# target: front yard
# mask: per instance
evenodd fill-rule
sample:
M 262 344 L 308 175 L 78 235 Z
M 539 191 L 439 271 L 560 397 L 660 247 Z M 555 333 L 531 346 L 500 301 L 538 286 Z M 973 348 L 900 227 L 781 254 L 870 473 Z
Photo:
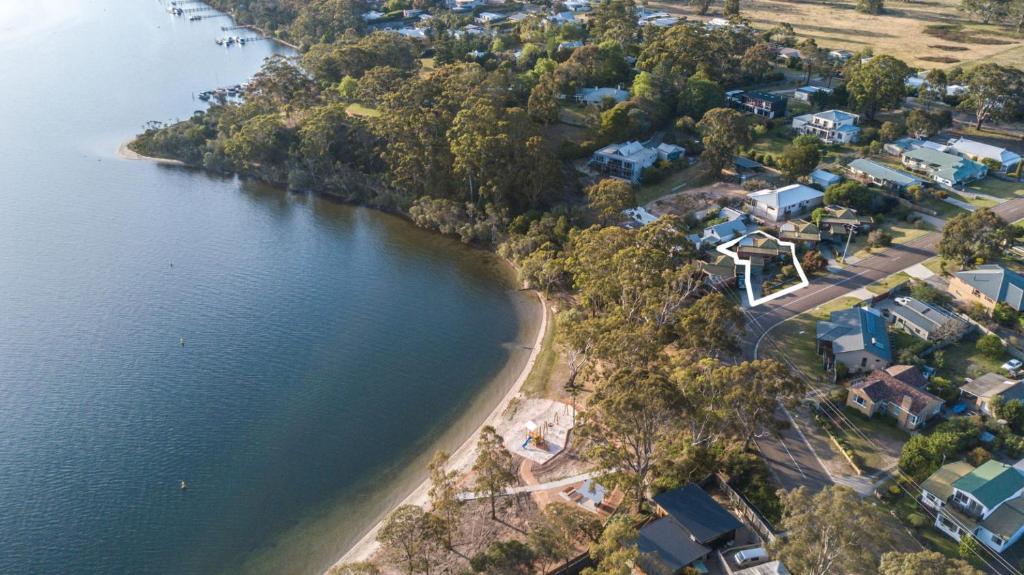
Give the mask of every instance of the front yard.
M 798 315 L 780 324 L 772 330 L 762 343 L 764 347 L 759 350 L 762 354 L 781 360 L 789 360 L 802 372 L 813 380 L 822 381 L 826 380 L 826 374 L 822 367 L 822 362 L 816 350 L 816 321 L 827 320 L 831 312 L 851 307 L 861 301 L 852 297 L 841 297 Z
M 888 218 L 875 226 L 892 237 L 892 244 L 905 244 L 934 230 L 931 226 L 922 221 L 916 224 L 893 218 Z M 847 253 L 847 258 L 854 257 L 863 258 L 871 255 L 872 250 L 885 248 L 870 248 L 867 244 L 868 233 L 859 233 L 853 237 Z
M 971 184 L 966 187 L 966 191 L 971 192 L 984 194 L 1003 199 L 1012 199 L 1016 197 L 1024 196 L 1024 183 L 1007 181 L 992 177 L 988 177 L 983 180 Z
M 871 284 L 865 288 L 873 294 L 879 295 L 889 291 L 898 286 L 911 280 L 913 278 L 905 272 L 900 271 Z
M 891 467 L 897 463 L 903 445 L 910 437 L 908 433 L 899 428 L 894 418 L 879 415 L 869 418 L 848 407 L 844 407 L 843 411 L 845 415 L 858 429 L 866 438 L 854 433 L 847 432 L 844 437 L 854 452 L 858 454 L 868 473 L 885 470 Z

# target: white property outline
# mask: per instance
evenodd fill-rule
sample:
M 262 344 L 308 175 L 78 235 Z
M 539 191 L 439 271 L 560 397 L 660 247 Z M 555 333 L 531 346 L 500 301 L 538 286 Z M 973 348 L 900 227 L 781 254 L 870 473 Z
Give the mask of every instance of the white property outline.
M 797 257 L 795 243 L 781 240 L 761 230 L 757 230 L 715 247 L 717 251 L 732 258 L 734 264 L 744 266 L 745 286 L 747 293 L 749 305 L 751 308 L 789 294 L 809 286 L 809 281 Z M 791 251 L 792 261 L 801 279 L 800 283 L 755 300 L 751 282 L 750 260 L 739 259 L 738 252 L 729 250 L 731 246 L 755 234 L 760 234 L 775 241 L 781 246 L 788 246 Z

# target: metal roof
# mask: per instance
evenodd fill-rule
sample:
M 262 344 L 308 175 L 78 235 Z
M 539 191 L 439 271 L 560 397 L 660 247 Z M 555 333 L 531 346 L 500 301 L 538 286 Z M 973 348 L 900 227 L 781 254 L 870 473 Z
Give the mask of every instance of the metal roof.
M 990 460 L 956 481 L 952 484 L 954 488 L 966 492 L 979 501 L 988 509 L 992 509 L 1024 488 L 1024 475 L 1013 467 L 994 460 Z
M 958 461 L 944 465 L 931 475 L 921 484 L 921 488 L 939 498 L 940 500 L 945 501 L 953 495 L 953 483 L 974 470 L 974 466 L 964 461 Z
M 1022 386 L 1020 381 L 1012 380 L 1002 375 L 995 373 L 988 373 L 960 387 L 961 391 L 979 398 L 987 398 L 1009 394 L 1016 398 L 1024 393 L 1024 386 Z
M 748 194 L 748 198 L 777 209 L 783 209 L 789 206 L 797 205 L 801 202 L 823 197 L 824 194 L 820 191 L 805 185 L 799 184 L 793 184 L 772 190 L 768 189 L 762 190 Z
M 637 545 L 640 556 L 637 562 L 644 566 L 646 572 L 657 573 L 664 571 L 674 573 L 678 571 L 710 553 L 711 549 L 693 540 L 690 532 L 670 517 L 663 517 L 646 525 L 639 530 Z
M 904 187 L 916 184 L 922 184 L 922 180 L 905 172 L 891 168 L 867 159 L 860 158 L 853 161 L 848 164 L 848 168 L 864 173 L 870 176 L 896 184 Z
M 963 282 L 997 302 L 1005 302 L 1017 311 L 1021 311 L 1024 306 L 1024 277 L 1010 270 L 995 264 L 986 264 L 972 270 L 956 272 L 956 276 Z
M 680 488 L 659 494 L 652 499 L 672 518 L 694 535 L 697 542 L 706 543 L 743 526 L 739 521 L 698 486 L 691 483 Z
M 840 353 L 865 350 L 888 362 L 892 362 L 892 352 L 888 334 L 886 321 L 877 309 L 866 307 L 855 307 L 850 309 L 833 312 L 829 321 L 818 321 L 817 326 L 817 339 L 832 342 L 834 353 Z

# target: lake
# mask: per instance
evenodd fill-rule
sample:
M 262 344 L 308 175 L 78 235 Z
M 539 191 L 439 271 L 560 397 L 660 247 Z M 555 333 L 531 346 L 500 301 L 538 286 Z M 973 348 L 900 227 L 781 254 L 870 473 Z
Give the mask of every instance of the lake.
M 150 121 L 183 118 L 203 107 L 195 93 L 246 81 L 278 46 L 266 40 L 228 49 L 214 44 L 229 18 L 176 19 L 156 0 L 0 2 L 0 80 L 6 100 L 0 110 L 0 560 L 0 573 L 318 573 L 329 565 L 422 475 L 421 467 L 436 446 L 453 447 L 482 420 L 526 361 L 539 313 L 533 298 L 519 293 L 499 260 L 380 213 L 177 167 L 117 157 L 117 148 Z

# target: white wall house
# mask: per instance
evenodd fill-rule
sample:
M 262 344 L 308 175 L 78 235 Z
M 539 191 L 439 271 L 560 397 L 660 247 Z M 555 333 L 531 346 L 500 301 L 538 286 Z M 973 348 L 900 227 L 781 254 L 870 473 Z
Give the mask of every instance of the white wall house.
M 987 159 L 1001 164 L 1000 173 L 1014 172 L 1023 159 L 1020 155 L 1007 149 L 960 137 L 949 141 L 947 145 L 947 151 L 968 159 L 980 162 Z
M 1021 462 L 1014 466 L 991 460 L 976 468 L 964 462 L 945 465 L 922 483 L 922 502 L 937 511 L 935 523 L 936 528 L 958 541 L 967 533 L 974 535 L 982 544 L 997 552 L 1002 552 L 1019 540 L 1024 533 L 1024 473 L 1019 469 Z
M 793 184 L 788 186 L 775 189 L 766 189 L 748 194 L 745 204 L 749 207 L 750 214 L 771 222 L 780 222 L 809 212 L 823 203 L 823 192 L 801 184 Z
M 860 131 L 858 126 L 859 116 L 854 114 L 838 110 L 830 110 L 811 114 L 807 114 L 795 117 L 792 121 L 792 128 L 800 134 L 808 134 L 817 136 L 821 141 L 827 144 L 842 144 L 856 142 Z
M 653 165 L 658 160 L 658 151 L 654 148 L 649 148 L 638 142 L 633 141 L 620 144 L 613 144 L 605 147 L 595 152 L 590 160 L 589 165 L 610 176 L 628 180 L 637 184 L 642 178 L 643 170 Z

